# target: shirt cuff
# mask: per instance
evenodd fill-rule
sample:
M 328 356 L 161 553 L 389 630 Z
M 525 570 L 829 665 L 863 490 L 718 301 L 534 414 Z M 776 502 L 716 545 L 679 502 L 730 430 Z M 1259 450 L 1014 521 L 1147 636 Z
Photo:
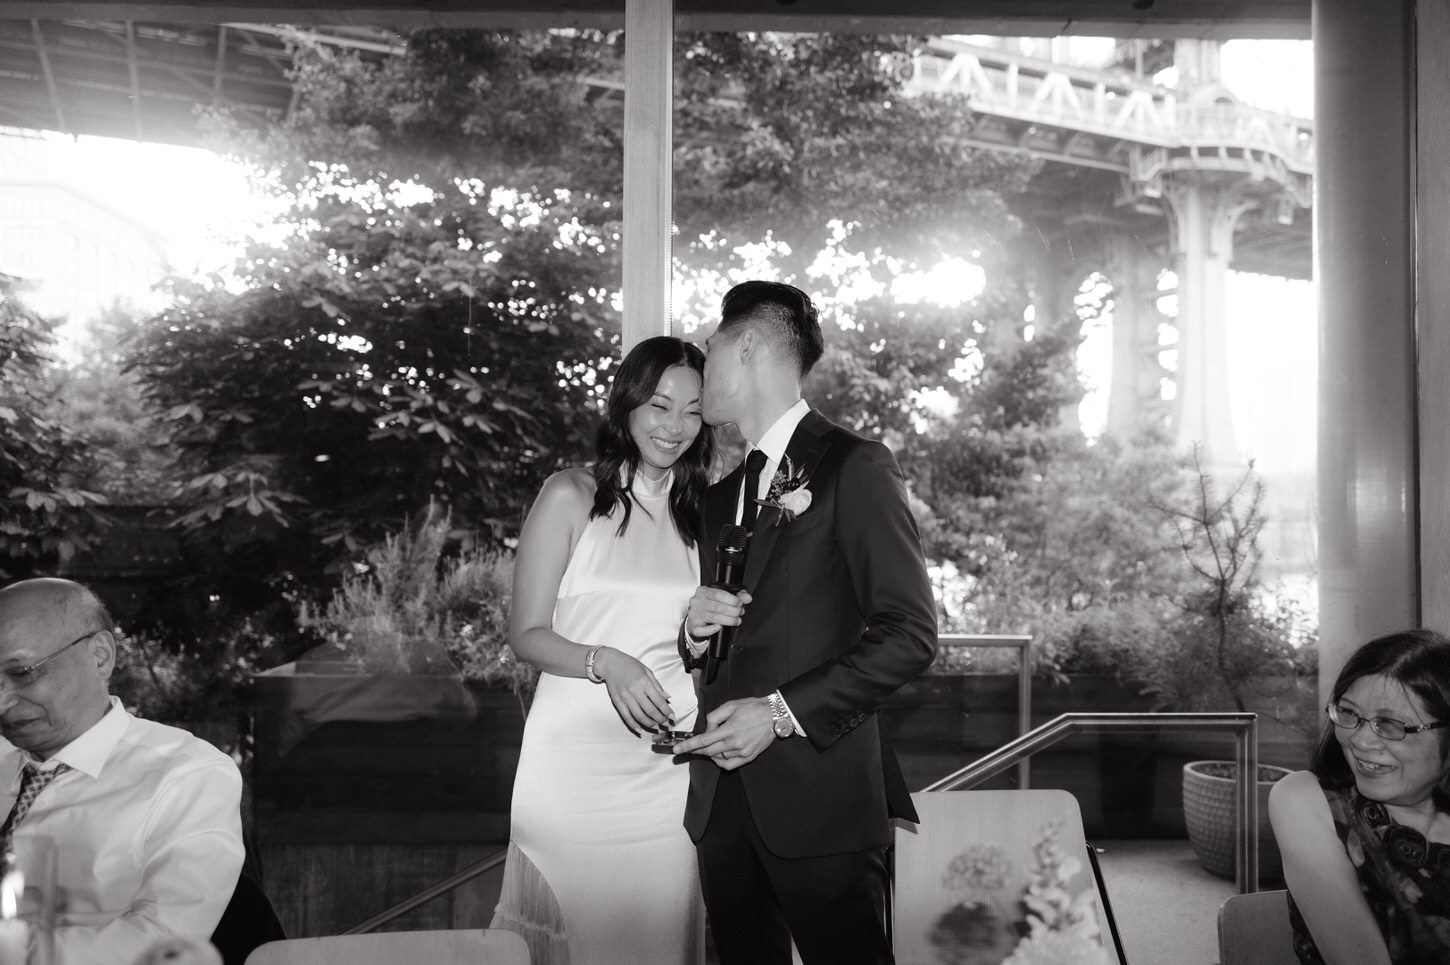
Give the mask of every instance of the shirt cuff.
M 799 720 L 791 709 L 788 703 L 778 690 L 774 693 L 780 697 L 781 704 L 785 707 L 787 714 L 791 721 L 794 729 L 794 734 L 804 737 L 806 733 L 801 725 Z

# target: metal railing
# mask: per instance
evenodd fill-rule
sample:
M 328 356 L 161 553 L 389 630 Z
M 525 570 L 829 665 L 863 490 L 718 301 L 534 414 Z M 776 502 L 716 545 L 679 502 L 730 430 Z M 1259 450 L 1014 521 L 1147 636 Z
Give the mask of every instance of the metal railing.
M 927 791 L 949 791 L 969 788 L 997 775 L 1035 753 L 1077 734 L 1183 731 L 1232 732 L 1235 738 L 1235 852 L 1236 886 L 1240 895 L 1256 891 L 1258 886 L 1258 802 L 1256 790 L 1258 766 L 1257 715 L 1252 713 L 1065 713 L 923 789 Z
M 1232 732 L 1235 738 L 1236 787 L 1235 792 L 1236 817 L 1235 844 L 1236 887 L 1240 894 L 1258 890 L 1258 805 L 1255 791 L 1258 766 L 1257 715 L 1250 713 L 1065 713 L 926 787 L 922 791 L 949 791 L 970 788 L 1017 765 L 1023 789 L 1027 787 L 1026 759 L 1068 737 L 1083 734 L 1174 731 Z M 506 847 L 460 870 L 406 900 L 343 932 L 348 935 L 367 933 L 499 866 L 506 858 Z M 1020 716 L 1024 729 L 1030 717 L 1030 637 L 989 637 L 950 635 L 950 646 L 1008 646 L 1020 648 Z
M 1018 735 L 1024 737 L 1031 729 L 1031 709 L 1032 699 L 1031 676 L 1031 653 L 1032 637 L 1027 635 L 949 634 L 940 634 L 938 640 L 940 647 L 980 648 L 1009 648 L 1018 650 Z M 1029 788 L 1029 760 L 1023 757 L 1018 763 L 1019 786 L 1023 789 Z
M 444 894 L 503 863 L 507 853 L 506 847 L 458 871 L 406 900 L 343 932 L 344 936 L 372 932 L 382 925 Z

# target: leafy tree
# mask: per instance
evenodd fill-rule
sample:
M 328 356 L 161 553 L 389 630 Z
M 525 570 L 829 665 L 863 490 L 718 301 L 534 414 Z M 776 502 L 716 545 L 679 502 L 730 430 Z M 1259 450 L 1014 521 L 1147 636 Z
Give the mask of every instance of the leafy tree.
M 77 474 L 84 458 L 81 443 L 56 412 L 53 388 L 47 383 L 48 351 L 53 342 L 54 326 L 23 305 L 12 277 L 0 275 L 0 576 L 16 578 L 53 571 L 56 566 L 90 544 L 105 522 L 97 508 L 104 498 L 82 487 Z
M 1008 206 L 1012 197 L 1024 190 L 1039 164 L 1022 156 L 963 147 L 973 112 L 957 95 L 909 96 L 904 88 L 925 37 L 840 34 L 713 33 L 683 35 L 676 44 L 676 117 L 675 212 L 682 237 L 693 242 L 680 256 L 687 267 L 718 269 L 731 241 L 773 238 L 783 247 L 776 262 L 786 277 L 804 277 L 817 254 L 832 247 L 867 256 L 878 279 L 946 258 L 996 249 L 1019 227 Z
M 303 46 L 297 50 L 298 109 L 290 122 L 257 138 L 229 130 L 231 150 L 250 160 L 283 207 L 275 231 L 252 244 L 230 277 L 174 282 L 176 306 L 144 329 L 132 358 L 181 467 L 175 514 L 196 552 L 198 577 L 244 614 L 269 605 L 290 619 L 295 599 L 318 598 L 406 519 L 434 501 L 481 541 L 509 533 L 546 472 L 586 456 L 597 402 L 615 353 L 620 157 L 619 115 L 585 78 L 618 79 L 620 38 L 583 31 L 523 34 L 430 30 L 411 33 L 404 55 L 380 60 Z M 921 38 L 844 35 L 693 34 L 677 43 L 675 204 L 678 276 L 698 283 L 678 314 L 710 318 L 715 294 L 746 271 L 764 271 L 818 293 L 833 330 L 806 394 L 831 416 L 891 443 L 915 488 L 932 557 L 962 573 L 979 599 L 957 616 L 999 629 L 1138 592 L 1112 562 L 1134 571 L 1151 555 L 1146 531 L 1111 517 L 1126 474 L 1060 426 L 1060 412 L 1081 397 L 1074 366 L 1077 320 L 1044 319 L 1029 338 L 1022 318 L 1032 296 L 1004 259 L 1020 229 L 1011 207 L 1038 167 L 1030 158 L 962 148 L 969 112 L 957 96 L 908 97 L 903 88 Z M 962 305 L 909 304 L 890 293 L 893 279 L 952 257 L 983 265 L 988 287 Z M 1052 504 L 1071 480 L 1101 486 L 1093 514 L 1063 516 Z M 1092 541 L 1110 532 L 1122 545 L 1107 559 Z
M 84 486 L 104 495 L 111 505 L 156 507 L 166 500 L 175 461 L 155 431 L 155 414 L 135 373 L 123 371 L 125 342 L 134 337 L 138 326 L 131 310 L 115 304 L 87 324 L 84 338 L 77 340 L 77 357 L 63 365 L 52 365 L 47 372 L 60 419 L 83 445 L 79 470 Z
M 298 107 L 289 123 L 257 137 L 223 125 L 231 151 L 250 160 L 285 212 L 268 238 L 255 241 L 230 276 L 172 283 L 177 304 L 144 329 L 132 357 L 183 471 L 174 498 L 177 520 L 197 547 L 218 547 L 199 575 L 229 598 L 316 594 L 431 499 L 484 540 L 511 532 L 543 474 L 586 455 L 597 402 L 614 353 L 621 141 L 618 116 L 582 78 L 618 78 L 620 37 L 587 32 L 513 33 L 427 30 L 412 33 L 402 56 L 378 59 L 301 45 L 296 50 Z M 915 39 L 709 34 L 679 45 L 680 152 L 676 204 L 683 238 L 681 269 L 709 278 L 714 250 L 772 240 L 788 253 L 782 271 L 805 265 L 822 246 L 868 255 L 878 278 L 976 246 L 1016 228 L 1003 196 L 1025 185 L 1032 162 L 963 150 L 952 142 L 960 104 L 900 95 Z M 984 327 L 979 313 L 930 310 L 876 323 L 869 307 L 822 368 L 823 398 L 883 417 L 872 429 L 904 437 L 918 412 L 909 389 L 944 383 L 955 359 Z M 871 164 L 852 163 L 845 153 L 864 139 Z M 886 348 L 860 352 L 890 324 Z
M 299 109 L 288 123 L 258 139 L 233 131 L 231 143 L 286 205 L 274 240 L 255 240 L 229 277 L 173 281 L 175 304 L 147 327 L 130 362 L 163 415 L 168 440 L 181 459 L 176 521 L 195 539 L 223 550 L 210 581 L 231 596 L 316 595 L 412 513 L 437 500 L 463 528 L 486 541 L 513 531 L 544 474 L 585 454 L 618 326 L 611 298 L 617 261 L 619 136 L 608 116 L 590 105 L 579 79 L 613 56 L 611 47 L 569 35 L 426 31 L 412 35 L 406 55 L 375 62 L 304 45 L 296 51 Z

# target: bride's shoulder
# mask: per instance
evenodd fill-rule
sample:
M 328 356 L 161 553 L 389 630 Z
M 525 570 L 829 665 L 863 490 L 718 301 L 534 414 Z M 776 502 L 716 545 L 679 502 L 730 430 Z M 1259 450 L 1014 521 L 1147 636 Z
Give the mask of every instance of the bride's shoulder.
M 571 467 L 554 472 L 544 483 L 536 502 L 558 510 L 577 509 L 587 510 L 592 504 L 594 492 L 594 478 L 591 470 L 586 467 Z

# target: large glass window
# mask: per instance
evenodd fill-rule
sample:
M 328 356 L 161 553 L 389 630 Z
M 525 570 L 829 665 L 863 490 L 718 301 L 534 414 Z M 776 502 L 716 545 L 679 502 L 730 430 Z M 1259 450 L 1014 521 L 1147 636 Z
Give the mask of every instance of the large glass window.
M 9 327 L 47 357 L 5 377 L 50 425 L 53 459 L 0 482 L 21 535 L 2 528 L 4 578 L 59 571 L 95 585 L 127 631 L 116 688 L 136 711 L 204 733 L 236 756 L 248 774 L 247 830 L 289 934 L 336 933 L 501 849 L 508 839 L 509 790 L 534 674 L 505 645 L 513 550 L 524 512 L 550 472 L 589 461 L 601 401 L 620 354 L 624 37 L 619 31 L 0 21 L 18 68 L 0 152 L 0 278 Z M 757 276 L 797 283 L 822 305 L 828 348 L 804 392 L 827 417 L 890 444 L 907 478 L 947 634 L 1025 634 L 1034 637 L 1033 723 L 1067 710 L 1258 710 L 1264 760 L 1300 767 L 1314 726 L 1313 289 L 1309 273 L 1311 105 L 1259 96 L 1308 86 L 1307 43 L 1266 52 L 1249 42 L 745 32 L 678 33 L 674 52 L 673 315 L 677 332 L 702 341 L 730 283 Z M 1016 734 L 1012 659 L 947 645 L 932 674 L 896 695 L 884 712 L 910 784 L 920 788 Z M 1033 764 L 1033 784 L 1074 790 L 1094 838 L 1184 834 L 1179 772 L 1189 758 L 1224 756 L 1226 741 L 1079 741 Z M 488 923 L 499 883 L 494 871 L 385 927 L 479 927 Z M 1217 673 L 1204 648 L 1224 638 L 1241 647 L 1231 675 Z M 1204 602 L 1221 590 L 1236 602 L 1230 626 Z M 726 434 L 720 471 L 741 456 L 743 440 Z M 1269 80 L 1252 70 L 1288 58 L 1289 72 Z

